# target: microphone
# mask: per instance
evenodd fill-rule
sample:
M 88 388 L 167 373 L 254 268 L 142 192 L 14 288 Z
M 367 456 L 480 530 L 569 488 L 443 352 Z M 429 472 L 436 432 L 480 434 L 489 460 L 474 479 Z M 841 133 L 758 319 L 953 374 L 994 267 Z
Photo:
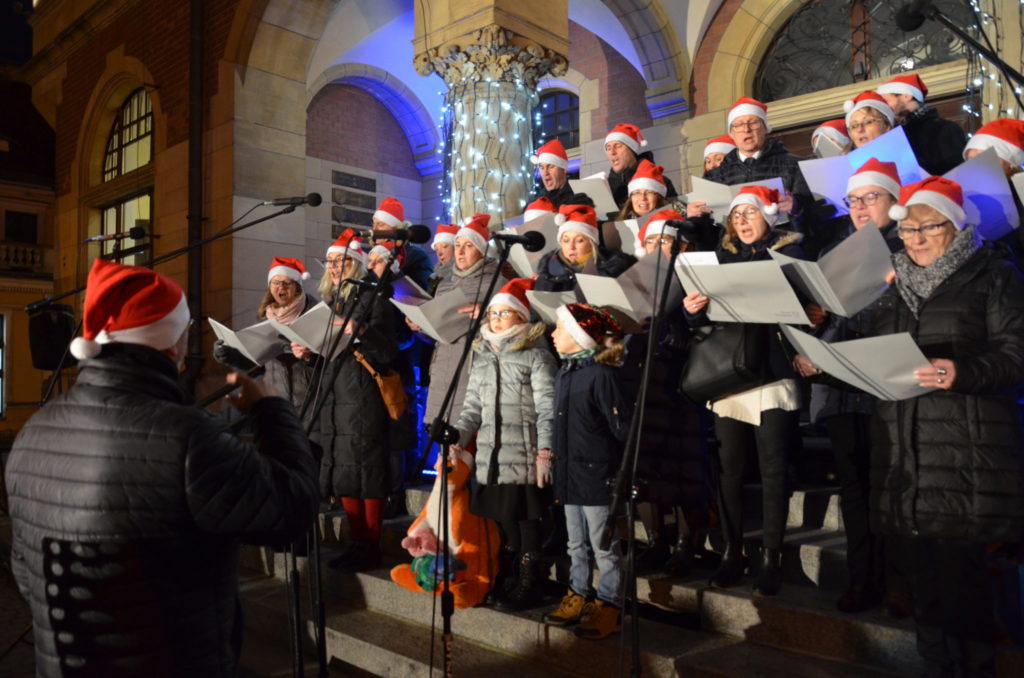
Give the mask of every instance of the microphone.
M 373 288 L 377 287 L 378 282 L 375 282 L 357 278 L 346 278 L 341 281 L 344 283 L 348 283 L 357 286 L 368 288 Z
M 129 238 L 136 240 L 147 237 L 146 229 L 140 226 L 136 226 L 131 228 L 128 232 L 115 233 L 111 234 L 103 234 L 90 237 L 83 240 L 82 243 L 99 242 Z
M 930 8 L 932 3 L 927 0 L 915 0 L 905 4 L 898 9 L 895 17 L 895 21 L 899 28 L 907 32 L 916 30 L 922 25 L 926 18 L 924 11 Z
M 413 224 L 407 228 L 385 229 L 374 229 L 370 226 L 354 225 L 347 225 L 346 227 L 363 234 L 371 236 L 376 240 L 395 240 L 402 241 L 413 244 L 421 244 L 429 242 L 432 237 L 432 232 L 428 226 L 417 224 Z
M 536 252 L 541 250 L 545 247 L 546 241 L 545 236 L 540 231 L 528 231 L 521 235 L 513 233 L 508 233 L 502 232 L 496 233 L 491 236 L 494 240 L 505 242 L 511 244 L 521 244 L 527 252 Z
M 320 194 L 315 192 L 304 196 L 280 198 L 260 203 L 263 206 L 298 206 L 306 204 L 312 207 L 319 206 L 322 202 L 322 198 Z

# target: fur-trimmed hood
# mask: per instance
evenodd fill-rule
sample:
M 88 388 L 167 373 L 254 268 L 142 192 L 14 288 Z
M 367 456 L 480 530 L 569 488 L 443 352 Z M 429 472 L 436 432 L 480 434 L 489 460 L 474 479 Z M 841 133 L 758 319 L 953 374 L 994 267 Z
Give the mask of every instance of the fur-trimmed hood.
M 780 250 L 787 246 L 801 243 L 803 235 L 797 232 L 783 229 L 771 228 L 765 238 L 749 245 L 743 244 L 734 234 L 726 230 L 721 242 L 721 248 L 734 254 L 740 254 L 741 249 L 749 249 L 756 253 L 763 250 Z
M 527 331 L 519 335 L 511 341 L 505 343 L 500 352 L 515 352 L 520 351 L 534 347 L 539 340 L 543 337 L 547 329 L 546 325 L 542 322 L 536 322 L 531 325 Z M 483 352 L 490 349 L 482 335 L 478 334 L 477 338 L 474 340 L 472 348 L 477 352 Z

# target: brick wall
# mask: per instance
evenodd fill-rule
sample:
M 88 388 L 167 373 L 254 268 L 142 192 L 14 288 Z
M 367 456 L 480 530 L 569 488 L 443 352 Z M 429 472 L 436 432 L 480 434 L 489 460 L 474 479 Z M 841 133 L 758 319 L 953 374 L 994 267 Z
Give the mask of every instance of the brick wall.
M 569 21 L 569 66 L 589 78 L 599 81 L 599 106 L 591 115 L 591 138 L 603 138 L 614 125 L 620 123 L 629 123 L 645 128 L 652 125 L 652 119 L 646 105 L 645 95 L 646 85 L 644 78 L 630 63 L 607 43 L 577 23 Z
M 719 7 L 709 26 L 698 48 L 692 71 L 690 90 L 688 98 L 693 116 L 704 114 L 708 112 L 708 79 L 713 61 L 718 50 L 721 39 L 733 17 L 742 4 L 743 0 L 725 0 Z
M 166 140 L 169 147 L 186 140 L 188 131 L 188 108 L 189 4 L 183 0 L 147 0 L 135 4 L 66 60 L 67 74 L 63 82 L 62 100 L 57 110 L 56 133 L 56 174 L 58 195 L 70 190 L 69 170 L 78 142 L 78 136 L 90 97 L 105 68 L 107 53 L 123 43 L 125 55 L 139 60 L 152 75 L 159 99 L 162 110 L 166 117 Z M 238 0 L 221 0 L 215 3 L 205 3 L 206 43 L 204 47 L 204 96 L 208 102 L 217 89 L 217 63 L 222 57 Z
M 411 148 L 405 134 L 391 113 L 372 95 L 357 87 L 342 85 L 328 85 L 317 94 L 307 109 L 306 151 L 309 156 L 359 168 L 415 180 L 421 179 L 413 160 Z

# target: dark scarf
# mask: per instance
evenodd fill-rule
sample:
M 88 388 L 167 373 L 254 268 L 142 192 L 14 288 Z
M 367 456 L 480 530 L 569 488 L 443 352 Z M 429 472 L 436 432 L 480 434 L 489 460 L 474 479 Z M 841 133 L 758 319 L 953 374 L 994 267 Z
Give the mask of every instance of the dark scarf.
M 894 254 L 892 258 L 896 273 L 896 285 L 898 292 L 913 314 L 915 318 L 919 317 L 919 310 L 924 301 L 929 298 L 936 288 L 963 265 L 981 246 L 980 240 L 976 238 L 973 224 L 959 232 L 942 255 L 929 265 L 922 267 L 914 263 L 905 250 Z

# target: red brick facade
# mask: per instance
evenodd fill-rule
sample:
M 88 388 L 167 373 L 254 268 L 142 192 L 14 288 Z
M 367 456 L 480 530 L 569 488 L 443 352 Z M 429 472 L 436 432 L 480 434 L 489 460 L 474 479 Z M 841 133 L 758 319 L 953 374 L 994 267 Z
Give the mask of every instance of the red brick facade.
M 411 148 L 405 134 L 391 113 L 372 95 L 356 87 L 344 85 L 328 85 L 317 94 L 307 109 L 306 151 L 308 156 L 414 180 L 422 179 L 413 161 Z
M 646 105 L 646 82 L 633 65 L 604 41 L 577 23 L 569 21 L 569 66 L 590 79 L 599 80 L 599 108 L 591 115 L 591 138 L 603 138 L 614 125 L 620 123 L 631 123 L 643 128 L 652 126 L 652 119 Z
M 705 34 L 697 51 L 693 66 L 689 96 L 690 108 L 693 115 L 700 115 L 708 112 L 708 89 L 710 85 L 708 81 L 713 60 L 718 51 L 720 41 L 736 12 L 742 4 L 743 0 L 725 0 L 720 6 L 712 20 Z

